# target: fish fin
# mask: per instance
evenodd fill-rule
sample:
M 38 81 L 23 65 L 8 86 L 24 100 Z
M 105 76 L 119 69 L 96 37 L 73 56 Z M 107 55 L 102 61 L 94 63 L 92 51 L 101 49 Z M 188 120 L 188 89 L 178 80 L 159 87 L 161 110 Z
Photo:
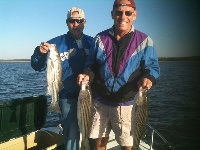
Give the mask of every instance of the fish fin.
M 90 147 L 88 139 L 85 139 L 81 141 L 81 150 L 90 150 Z
M 80 136 L 79 145 L 79 149 L 81 150 L 82 140 L 82 133 L 80 131 Z
M 49 87 L 47 87 L 46 94 L 47 95 L 51 95 L 51 92 Z
M 48 112 L 57 111 L 55 112 L 61 113 L 61 111 L 58 103 L 51 103 L 49 107 L 48 108 Z

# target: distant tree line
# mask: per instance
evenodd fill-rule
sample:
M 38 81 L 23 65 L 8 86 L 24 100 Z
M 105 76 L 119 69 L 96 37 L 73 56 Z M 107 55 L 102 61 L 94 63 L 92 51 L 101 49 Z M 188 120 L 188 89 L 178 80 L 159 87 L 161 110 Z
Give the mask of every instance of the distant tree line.
M 192 56 L 190 57 L 160 57 L 158 58 L 160 62 L 161 61 L 200 61 L 200 56 Z
M 0 62 L 30 62 L 32 60 L 28 59 L 10 59 L 8 60 L 0 59 Z

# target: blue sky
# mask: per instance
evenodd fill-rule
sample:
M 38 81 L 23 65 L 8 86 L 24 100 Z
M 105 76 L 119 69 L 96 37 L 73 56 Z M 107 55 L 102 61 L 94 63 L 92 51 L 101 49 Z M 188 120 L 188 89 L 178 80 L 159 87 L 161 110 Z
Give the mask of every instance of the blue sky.
M 84 10 L 87 22 L 84 32 L 89 35 L 94 36 L 101 31 L 111 27 L 114 24 L 110 14 L 114 0 L 0 0 L 0 59 L 30 59 L 35 47 L 43 41 L 46 41 L 56 36 L 67 33 L 68 29 L 65 23 L 67 12 L 70 8 L 75 6 L 80 7 Z M 153 40 L 159 57 L 173 57 L 200 56 L 200 13 L 198 9 L 200 8 L 198 0 L 135 0 L 137 8 L 137 19 L 133 24 L 135 28 L 149 35 Z

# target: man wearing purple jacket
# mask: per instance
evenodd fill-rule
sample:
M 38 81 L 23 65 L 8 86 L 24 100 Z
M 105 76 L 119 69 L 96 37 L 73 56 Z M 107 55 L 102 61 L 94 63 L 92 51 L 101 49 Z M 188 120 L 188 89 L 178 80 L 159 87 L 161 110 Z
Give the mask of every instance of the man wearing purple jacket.
M 152 39 L 144 33 L 135 29 L 132 24 L 136 18 L 136 6 L 134 0 L 114 0 L 113 9 L 111 12 L 114 23 L 112 27 L 97 34 L 93 43 L 90 49 L 90 53 L 86 61 L 85 69 L 84 70 L 85 74 L 79 74 L 77 81 L 79 85 L 90 81 L 92 88 L 93 104 L 93 114 L 91 130 L 89 137 L 95 140 L 95 149 L 101 150 L 105 150 L 109 135 L 109 134 L 112 129 L 115 134 L 115 138 L 122 150 L 131 150 L 133 145 L 133 136 L 131 133 L 131 114 L 134 102 L 135 104 L 134 98 L 140 87 L 151 89 L 150 88 L 154 85 L 156 80 L 160 76 L 160 71 L 157 54 Z

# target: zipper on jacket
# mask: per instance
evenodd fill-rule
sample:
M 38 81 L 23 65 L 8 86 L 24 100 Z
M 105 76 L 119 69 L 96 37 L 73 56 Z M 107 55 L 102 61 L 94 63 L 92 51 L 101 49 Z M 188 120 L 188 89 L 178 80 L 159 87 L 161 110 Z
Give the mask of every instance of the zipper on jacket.
M 114 85 L 116 80 L 115 76 L 114 79 L 111 90 L 111 93 L 113 93 Z

